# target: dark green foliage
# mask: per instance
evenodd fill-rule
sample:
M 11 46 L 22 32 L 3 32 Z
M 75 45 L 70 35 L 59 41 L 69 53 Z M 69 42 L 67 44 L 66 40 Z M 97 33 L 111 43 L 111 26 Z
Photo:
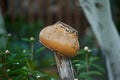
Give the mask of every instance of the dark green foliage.
M 75 75 L 77 79 L 78 77 L 78 80 L 94 80 L 94 77 L 99 76 L 103 76 L 104 72 L 105 74 L 105 69 L 102 67 L 104 66 L 102 66 L 97 62 L 99 62 L 99 58 L 101 58 L 97 56 L 92 54 L 91 51 L 91 50 L 86 51 L 82 49 L 83 50 L 79 51 L 78 55 L 74 58 L 73 58 L 72 62 L 75 70 Z
M 34 22 L 29 22 L 29 21 L 24 18 L 26 17 L 17 16 L 15 20 L 13 21 L 15 22 L 12 22 L 10 17 L 8 16 L 6 16 L 5 19 L 5 24 L 7 31 L 13 34 L 16 34 L 18 36 L 23 37 L 23 35 L 26 35 L 26 37 L 34 36 L 35 35 L 44 27 L 44 23 L 42 21 L 38 20 Z
M 36 55 L 37 55 L 42 52 L 46 49 L 45 47 L 41 47 L 37 49 L 32 53 L 35 55 L 30 55 L 32 54 L 31 52 L 34 47 L 34 43 L 35 39 L 33 37 L 29 38 L 21 38 L 22 41 L 25 42 L 30 46 L 32 47 L 25 48 L 27 47 L 23 47 L 18 44 L 15 43 L 16 41 L 15 39 L 14 41 L 14 37 L 10 36 L 7 37 L 6 35 L 1 35 L 1 37 L 6 37 L 8 38 L 8 40 L 7 44 L 6 49 L 2 49 L 0 52 L 0 79 L 4 80 L 8 79 L 17 80 L 52 80 L 57 80 L 58 78 L 58 74 L 53 72 L 52 74 L 49 70 L 48 70 L 44 68 L 44 69 L 39 66 L 39 61 L 33 58 L 32 60 L 31 57 L 32 56 L 34 57 Z M 97 76 L 103 76 L 103 75 L 105 72 L 104 68 L 98 64 L 99 60 L 100 57 L 97 56 L 92 54 L 92 51 L 90 49 L 87 51 L 81 49 L 77 55 L 77 56 L 72 59 L 72 61 L 75 71 L 75 76 L 80 80 L 92 80 Z M 50 67 L 52 65 L 52 66 L 57 65 L 54 63 L 52 64 L 48 66 Z M 44 64 L 47 63 L 46 61 L 51 59 L 46 59 L 48 60 L 45 60 Z M 8 49 L 10 50 L 5 50 Z M 15 44 L 14 46 L 14 42 Z M 14 47 L 11 47 L 12 46 Z
M 57 79 L 56 77 L 52 76 L 52 77 L 47 73 L 43 70 L 40 71 L 40 66 L 39 68 L 38 61 L 36 59 L 32 60 L 31 61 L 31 56 L 33 56 L 29 53 L 31 53 L 31 49 L 24 48 L 21 46 L 20 45 L 15 47 L 16 48 L 12 48 L 10 47 L 14 45 L 12 44 L 14 40 L 13 39 L 12 41 L 13 37 L 8 37 L 8 42 L 6 43 L 9 43 L 9 47 L 7 44 L 6 48 L 10 50 L 3 49 L 1 50 L 0 48 L 0 79 L 5 80 L 11 80 L 9 79 L 14 80 L 51 80 L 49 79 L 54 78 L 54 80 Z M 40 53 L 45 50 L 45 47 L 42 47 L 40 48 L 35 51 L 34 50 L 34 55 L 38 55 L 38 53 Z M 30 43 L 32 43 L 34 42 L 27 38 L 22 38 L 23 41 L 29 43 L 27 44 L 35 45 Z M 0 36 L 3 37 L 3 36 L 4 35 Z

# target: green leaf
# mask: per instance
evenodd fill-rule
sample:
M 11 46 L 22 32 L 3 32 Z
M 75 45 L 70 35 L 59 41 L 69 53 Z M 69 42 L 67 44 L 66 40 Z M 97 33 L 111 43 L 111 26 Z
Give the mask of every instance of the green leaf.
M 104 67 L 103 69 L 101 66 L 100 66 L 96 64 L 92 64 L 90 65 L 96 68 L 96 69 L 104 73 L 105 73 Z
M 0 38 L 7 37 L 7 35 L 5 34 L 0 34 Z
M 49 65 L 53 66 L 57 64 L 56 63 L 52 63 Z
M 13 58 L 17 59 L 20 59 L 30 56 L 30 54 L 18 54 L 20 55 L 17 55 Z
M 80 64 L 75 64 L 75 66 L 80 67 L 82 65 Z
M 79 64 L 86 65 L 86 61 L 82 60 L 81 61 L 80 59 Z
M 92 80 L 94 79 L 89 76 L 84 75 L 82 76 L 78 76 L 78 80 Z
M 35 53 L 38 54 L 45 50 L 47 48 L 44 47 L 39 48 Z
M 17 77 L 16 75 L 15 80 L 22 80 L 20 79 L 24 76 L 20 75 L 18 76 Z
M 2 52 L 1 51 L 0 56 L 4 55 L 6 54 Z
M 19 61 L 17 60 L 10 60 L 12 61 L 8 61 L 4 64 L 6 65 L 13 64 L 13 63 L 17 63 Z
M 99 58 L 100 57 L 91 56 L 89 60 L 90 64 L 94 63 L 93 62 L 98 60 Z
M 77 54 L 77 55 L 81 55 L 85 54 L 85 52 L 82 48 Z
M 20 39 L 26 42 L 30 42 L 30 39 L 26 38 L 22 38 Z
M 40 71 L 34 71 L 33 76 L 38 77 L 46 77 L 47 75 L 47 74 L 39 72 Z
M 92 80 L 94 79 L 89 76 L 82 76 L 77 78 L 79 79 L 77 80 Z
M 17 75 L 21 75 L 19 74 L 27 75 L 28 71 L 24 69 L 20 68 L 16 69 L 13 70 L 8 72 L 9 75 L 14 75 L 12 74 Z
M 101 73 L 97 71 L 90 71 L 88 72 L 84 72 L 80 73 L 79 77 L 86 76 L 90 76 L 95 75 L 102 76 L 102 73 Z
M 73 60 L 72 63 L 77 63 L 81 60 Z
M 76 67 L 77 65 L 77 71 L 79 71 L 84 68 L 85 68 L 85 66 L 80 64 L 75 64 Z

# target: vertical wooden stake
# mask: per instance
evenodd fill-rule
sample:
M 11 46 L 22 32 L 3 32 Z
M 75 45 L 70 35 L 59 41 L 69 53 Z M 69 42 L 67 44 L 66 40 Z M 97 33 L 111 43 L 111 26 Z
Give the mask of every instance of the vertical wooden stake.
M 55 57 L 57 65 L 58 70 L 61 80 L 74 80 L 74 75 L 72 66 L 71 61 L 70 59 L 61 55 L 59 55 L 60 53 L 59 52 L 55 52 Z

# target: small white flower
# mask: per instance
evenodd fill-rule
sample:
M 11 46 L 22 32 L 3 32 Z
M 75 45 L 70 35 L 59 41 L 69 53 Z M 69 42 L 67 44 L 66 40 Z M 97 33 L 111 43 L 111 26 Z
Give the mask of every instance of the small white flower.
M 7 69 L 7 72 L 11 71 L 9 70 L 11 69 Z
M 34 41 L 35 40 L 34 37 L 30 37 L 30 41 Z
M 73 80 L 79 80 L 77 78 Z
M 8 37 L 11 37 L 11 34 L 9 32 Z
M 38 78 L 40 78 L 40 75 L 37 75 L 39 76 L 35 76 Z
M 86 46 L 85 48 L 84 46 L 84 51 L 88 52 L 88 53 L 92 51 L 93 50 L 89 49 L 90 48 Z
M 88 51 L 90 49 L 87 47 L 88 46 L 84 47 L 84 51 Z
M 23 53 L 26 53 L 26 50 L 23 50 Z
M 5 54 L 9 54 L 10 52 L 11 51 L 7 50 L 6 49 Z
M 15 64 L 19 65 L 21 63 L 18 62 Z
M 81 64 L 77 64 L 74 66 L 81 66 Z

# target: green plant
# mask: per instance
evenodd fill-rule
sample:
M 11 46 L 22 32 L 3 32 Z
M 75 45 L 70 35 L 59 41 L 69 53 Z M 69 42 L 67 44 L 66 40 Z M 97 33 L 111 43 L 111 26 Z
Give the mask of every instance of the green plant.
M 34 59 L 34 54 L 38 55 L 36 54 L 40 53 L 45 50 L 45 47 L 42 47 L 38 49 L 35 52 L 34 49 L 34 39 L 32 36 L 30 39 L 26 38 L 22 38 L 23 41 L 25 42 L 29 42 L 29 43 L 31 46 L 30 50 L 29 48 L 27 49 L 21 48 L 20 46 L 16 46 L 14 49 L 10 48 L 11 46 L 12 40 L 11 40 L 12 38 L 10 34 L 8 34 L 8 37 L 7 36 L 6 34 L 7 39 L 8 38 L 7 45 L 5 49 L 0 49 L 0 80 L 46 80 L 50 77 L 43 71 L 41 71 L 39 70 L 38 61 Z M 10 50 L 7 50 L 8 49 Z
M 99 57 L 91 53 L 93 52 L 87 47 L 85 47 L 85 48 L 80 51 L 79 52 L 78 54 L 75 58 L 74 57 L 72 62 L 75 70 L 75 75 L 78 79 L 79 80 L 94 80 L 94 77 L 99 76 L 103 76 L 103 75 L 105 72 L 104 68 L 101 66 L 99 65 L 101 64 L 96 63 L 99 61 Z
M 28 19 L 23 16 L 16 16 L 15 20 L 13 21 L 10 20 L 12 19 L 8 16 L 5 16 L 4 18 L 5 22 L 5 26 L 7 31 L 16 35 L 20 37 L 23 37 L 25 34 L 26 37 L 30 37 L 31 36 L 37 35 L 37 34 L 44 26 L 44 22 L 43 22 L 40 20 L 35 20 L 34 22 L 30 22 L 27 20 Z M 33 32 L 32 34 L 30 33 Z
M 16 41 L 14 37 L 10 34 L 6 35 L 1 35 L 0 37 L 7 37 L 7 44 L 5 49 L 0 49 L 0 80 L 57 80 L 58 78 L 58 77 L 57 73 L 52 73 L 46 68 L 39 69 L 42 68 L 37 64 L 39 64 L 38 60 L 35 59 L 35 55 L 37 55 L 45 50 L 45 47 L 41 47 L 36 50 L 35 51 L 34 46 L 35 38 L 31 37 L 30 38 L 26 38 L 26 37 L 21 39 L 21 40 L 29 45 L 30 46 L 26 48 L 24 44 L 23 46 L 25 47 L 20 47 L 22 46 L 17 43 L 19 42 L 18 40 Z M 99 60 L 99 56 L 93 55 L 91 50 L 87 47 L 84 48 L 86 49 L 83 49 L 79 52 L 77 56 L 72 59 L 72 61 L 75 71 L 75 76 L 80 80 L 92 80 L 97 76 L 102 76 L 105 72 L 105 70 L 98 64 L 97 63 Z

